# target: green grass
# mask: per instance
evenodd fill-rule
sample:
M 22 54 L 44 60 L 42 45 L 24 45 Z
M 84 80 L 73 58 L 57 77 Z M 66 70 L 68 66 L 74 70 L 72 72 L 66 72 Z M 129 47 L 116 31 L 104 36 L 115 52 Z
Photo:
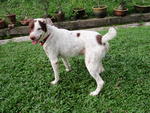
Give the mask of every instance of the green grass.
M 150 33 L 149 31 L 150 27 L 137 27 L 139 28 L 118 29 L 118 36 L 114 40 L 110 41 L 111 48 L 109 52 L 106 56 L 103 62 L 105 68 L 105 72 L 101 74 L 102 78 L 104 79 L 105 83 L 104 87 L 99 95 L 95 97 L 89 96 L 90 91 L 92 91 L 96 88 L 96 84 L 92 77 L 88 73 L 84 65 L 84 57 L 82 56 L 70 59 L 71 64 L 73 69 L 71 72 L 65 72 L 65 68 L 60 60 L 60 70 L 61 80 L 59 84 L 54 86 L 50 85 L 50 81 L 54 80 L 52 69 L 50 65 L 49 61 L 40 45 L 33 45 L 29 42 L 17 43 L 9 43 L 4 45 L 0 45 L 0 110 L 1 113 L 10 113 L 19 112 L 24 113 L 28 112 L 33 113 L 76 113 L 139 113 L 150 113 L 150 54 L 149 56 L 150 49 Z M 106 31 L 101 32 L 104 34 Z
M 44 12 L 41 8 L 41 3 L 35 1 L 38 1 L 36 0 L 10 0 L 12 2 L 7 5 L 7 1 L 9 0 L 2 0 L 0 2 L 0 18 L 5 18 L 6 12 L 6 8 L 8 12 L 9 10 L 11 14 L 12 13 L 15 13 L 17 15 L 17 19 L 24 19 L 26 17 L 31 18 L 38 18 L 43 16 Z M 73 8 L 80 7 L 84 7 L 86 10 L 87 14 L 89 17 L 93 17 L 92 7 L 96 5 L 95 0 L 61 0 L 62 7 L 65 14 L 66 19 L 71 19 L 72 15 L 73 17 L 72 10 Z M 99 0 L 101 1 L 101 5 L 107 5 L 108 7 L 108 16 L 111 15 L 113 15 L 113 9 L 119 5 L 120 1 L 121 0 Z M 50 0 L 49 9 L 49 14 L 51 15 L 55 14 L 53 13 L 58 9 L 58 5 L 56 0 Z M 134 3 L 139 1 L 140 0 L 136 0 L 130 1 L 132 0 L 126 0 L 127 2 L 127 8 L 129 8 L 129 13 L 133 13 L 134 12 L 134 8 L 133 7 Z M 148 4 L 150 4 L 150 2 L 147 0 L 144 1 Z

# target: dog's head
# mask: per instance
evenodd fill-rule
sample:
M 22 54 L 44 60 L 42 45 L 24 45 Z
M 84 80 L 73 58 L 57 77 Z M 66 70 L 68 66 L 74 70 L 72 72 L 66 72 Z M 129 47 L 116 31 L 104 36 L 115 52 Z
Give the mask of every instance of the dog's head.
M 30 21 L 29 26 L 30 32 L 29 36 L 32 41 L 32 44 L 37 44 L 41 39 L 42 41 L 43 36 L 47 33 L 47 25 L 50 24 L 48 25 L 53 25 L 52 21 L 50 19 L 46 19 L 40 18 L 38 19 L 32 19 L 34 20 Z

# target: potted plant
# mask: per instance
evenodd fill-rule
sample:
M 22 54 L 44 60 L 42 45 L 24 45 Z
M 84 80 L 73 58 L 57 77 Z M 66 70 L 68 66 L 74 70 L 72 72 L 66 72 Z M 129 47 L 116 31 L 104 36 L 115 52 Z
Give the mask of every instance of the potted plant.
M 6 17 L 7 17 L 10 24 L 15 24 L 16 22 L 16 14 L 14 14 L 11 12 L 13 8 L 16 8 L 16 4 L 12 2 L 14 1 L 10 0 L 8 1 L 7 1 L 4 7 L 3 7 L 6 13 L 7 13 Z
M 73 13 L 74 19 L 81 19 L 86 18 L 86 13 L 84 7 L 84 3 L 79 0 L 72 0 L 72 4 L 76 3 L 78 5 L 74 8 L 73 9 Z
M 42 18 L 51 18 L 51 15 L 49 15 L 49 4 L 50 4 L 49 0 L 36 0 L 35 2 L 35 6 L 33 7 L 36 7 L 40 8 L 43 12 Z
M 64 21 L 65 17 L 65 14 L 62 10 L 61 0 L 57 0 L 58 9 L 55 13 L 54 17 L 56 21 Z
M 73 12 L 75 20 L 76 19 L 81 19 L 85 18 L 85 13 L 86 15 L 85 10 L 84 8 L 73 8 Z
M 27 1 L 22 0 L 21 2 L 20 0 L 20 6 L 22 6 L 17 8 L 20 8 L 21 14 L 16 17 L 18 17 L 20 21 L 17 23 L 20 25 L 27 26 L 30 22 L 30 21 L 34 19 L 30 17 L 29 10 L 26 10 L 31 7 L 30 5 L 25 3 Z M 25 4 L 27 5 L 24 5 Z
M 107 14 L 107 6 L 105 5 L 100 5 L 100 0 L 93 0 L 95 1 L 97 5 L 92 8 L 93 10 L 94 15 L 99 18 L 102 18 L 106 16 Z
M 4 20 L 2 19 L 0 19 L 0 29 L 7 27 L 6 26 L 6 24 Z
M 114 15 L 117 16 L 125 16 L 127 14 L 128 10 L 128 8 L 126 8 L 126 1 L 125 0 L 121 0 L 120 5 L 116 8 L 114 10 Z
M 135 4 L 134 7 L 136 12 L 141 13 L 146 13 L 150 12 L 150 2 L 147 1 L 149 0 L 142 0 L 138 1 L 137 3 L 137 1 L 133 3 Z
M 11 13 L 7 15 L 7 17 L 9 21 L 11 24 L 15 24 L 16 22 L 16 14 L 11 14 Z

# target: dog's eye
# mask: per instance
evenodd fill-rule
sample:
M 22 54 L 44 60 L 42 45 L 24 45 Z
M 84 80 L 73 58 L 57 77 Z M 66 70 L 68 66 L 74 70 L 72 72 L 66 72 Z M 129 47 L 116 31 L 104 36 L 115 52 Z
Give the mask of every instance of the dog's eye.
M 39 30 L 41 30 L 41 28 L 36 29 Z

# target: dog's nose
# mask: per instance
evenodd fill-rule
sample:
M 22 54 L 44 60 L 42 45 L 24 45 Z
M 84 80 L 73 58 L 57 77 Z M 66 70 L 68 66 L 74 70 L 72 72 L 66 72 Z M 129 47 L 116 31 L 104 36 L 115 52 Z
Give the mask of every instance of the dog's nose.
M 32 40 L 35 40 L 35 37 L 33 36 L 29 38 Z

